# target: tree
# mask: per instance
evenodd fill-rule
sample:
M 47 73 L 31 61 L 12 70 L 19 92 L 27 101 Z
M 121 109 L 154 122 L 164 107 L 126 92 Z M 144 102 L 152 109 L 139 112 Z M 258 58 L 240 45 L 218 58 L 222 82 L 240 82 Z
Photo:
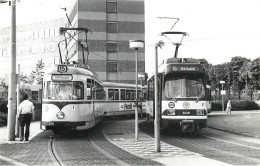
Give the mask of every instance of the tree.
M 7 99 L 8 97 L 8 87 L 2 78 L 1 80 L 0 78 L 0 99 Z
M 241 67 L 246 68 L 247 64 L 251 61 L 248 59 L 243 57 L 237 56 L 232 58 L 230 63 L 232 70 L 232 85 L 231 85 L 234 92 L 238 93 L 238 98 L 240 101 L 240 94 L 241 90 L 243 90 L 245 86 L 244 82 L 241 79 L 241 70 L 239 69 L 243 68 Z
M 35 70 L 32 70 L 29 77 L 30 78 L 29 80 L 31 81 L 29 81 L 32 85 L 32 83 L 41 84 L 43 75 L 44 73 L 43 69 L 45 65 L 42 60 L 42 59 L 37 61 L 39 62 L 36 64 Z

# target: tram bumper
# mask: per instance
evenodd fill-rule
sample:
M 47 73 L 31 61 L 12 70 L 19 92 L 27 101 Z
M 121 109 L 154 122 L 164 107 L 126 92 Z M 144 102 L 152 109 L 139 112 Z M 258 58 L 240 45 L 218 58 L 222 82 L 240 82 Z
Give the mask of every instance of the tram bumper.
M 180 126 L 181 132 L 194 132 L 195 130 L 195 124 L 193 120 L 183 120 L 180 122 Z

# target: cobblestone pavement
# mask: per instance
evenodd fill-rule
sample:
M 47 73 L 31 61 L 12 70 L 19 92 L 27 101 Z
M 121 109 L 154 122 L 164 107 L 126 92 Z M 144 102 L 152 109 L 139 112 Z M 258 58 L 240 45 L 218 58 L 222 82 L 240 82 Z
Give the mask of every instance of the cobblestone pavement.
M 138 141 L 135 141 L 134 127 L 134 120 L 132 119 L 128 120 L 104 121 L 93 129 L 87 131 L 83 134 L 79 132 L 77 136 L 62 137 L 58 136 L 55 139 L 54 144 L 54 150 L 57 155 L 64 165 L 104 165 L 131 165 L 173 165 L 184 166 L 192 164 L 193 165 L 227 165 L 227 164 L 206 158 L 202 155 L 161 142 L 161 153 L 154 153 L 154 138 L 144 133 L 139 130 L 139 137 Z M 30 142 L 10 141 L 5 141 L 6 132 L 6 128 L 0 128 L 0 158 L 0 164 L 15 165 L 54 165 L 52 158 L 48 149 L 48 144 L 53 134 L 51 131 L 42 132 L 39 128 L 39 122 L 34 122 L 31 126 L 31 131 Z M 1 156 L 10 159 L 10 162 L 1 157 Z M 117 160 L 123 161 L 121 164 Z M 101 154 L 99 150 L 103 151 Z M 140 123 L 143 120 L 139 120 Z M 34 138 L 33 135 L 37 135 Z
M 48 152 L 48 140 L 49 138 L 52 134 L 52 132 L 42 132 L 35 137 L 29 142 L 23 142 L 17 141 L 10 143 L 2 143 L 0 146 L 0 155 L 6 157 L 7 157 L 14 163 L 20 165 L 54 165 L 54 164 L 49 153 Z
M 230 165 L 225 163 L 210 159 L 203 156 L 197 153 L 192 152 L 163 142 L 161 142 L 161 153 L 155 153 L 154 150 L 155 142 L 154 138 L 146 134 L 139 130 L 139 137 L 138 141 L 135 141 L 134 126 L 133 120 L 123 120 L 125 121 L 105 122 L 110 124 L 104 126 L 107 126 L 103 129 L 103 133 L 107 140 L 119 147 L 133 154 L 145 159 L 150 159 L 158 162 L 165 165 L 170 165 L 185 166 L 190 165 L 209 166 L 207 165 L 213 166 L 217 166 L 222 165 L 220 166 Z M 143 122 L 140 119 L 139 122 Z

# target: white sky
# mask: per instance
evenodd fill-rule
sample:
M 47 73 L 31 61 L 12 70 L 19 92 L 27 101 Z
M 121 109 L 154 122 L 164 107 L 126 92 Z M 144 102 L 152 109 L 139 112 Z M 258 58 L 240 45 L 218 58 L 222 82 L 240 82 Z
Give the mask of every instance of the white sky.
M 33 23 L 38 21 L 42 21 L 49 20 L 57 18 L 65 17 L 65 13 L 63 9 L 59 9 L 65 6 L 65 4 L 66 0 L 18 0 L 21 2 L 16 1 L 16 21 L 17 25 L 25 24 L 29 23 Z M 11 11 L 9 6 L 8 3 L 3 3 L 5 4 L 0 4 L 0 27 L 6 27 L 11 25 Z
M 230 61 L 233 56 L 241 56 L 254 59 L 260 56 L 260 0 L 159 0 L 145 0 L 145 8 L 146 56 L 146 72 L 151 73 L 154 67 L 154 44 L 160 40 L 158 34 L 163 31 L 169 31 L 175 20 L 168 19 L 159 19 L 156 17 L 172 17 L 181 19 L 172 30 L 187 32 L 190 36 L 184 38 L 183 44 L 179 50 L 179 57 L 205 58 L 209 63 L 218 64 Z M 64 10 L 59 8 L 65 6 L 65 0 L 20 0 L 17 4 L 17 25 L 52 19 L 65 17 Z M 10 9 L 8 4 L 0 4 L 0 27 L 10 26 Z M 162 59 L 174 56 L 174 46 L 170 45 L 168 40 L 164 39 L 167 44 L 161 49 L 159 49 L 159 64 Z
M 214 65 L 230 61 L 232 57 L 237 56 L 248 57 L 246 58 L 254 59 L 260 56 L 260 0 L 166 0 L 154 1 L 146 0 L 145 2 L 146 40 L 146 72 L 153 72 L 154 66 L 154 55 L 155 53 L 154 44 L 162 39 L 158 34 L 163 31 L 169 31 L 175 20 L 167 19 L 159 19 L 156 17 L 172 17 L 180 19 L 172 30 L 177 31 L 182 31 L 187 32 L 190 36 L 184 38 L 183 44 L 179 49 L 179 53 L 178 57 L 182 57 L 205 58 L 210 63 Z M 159 63 L 165 58 L 173 57 L 175 46 L 168 44 L 158 51 Z M 166 43 L 169 43 L 169 39 L 163 38 Z

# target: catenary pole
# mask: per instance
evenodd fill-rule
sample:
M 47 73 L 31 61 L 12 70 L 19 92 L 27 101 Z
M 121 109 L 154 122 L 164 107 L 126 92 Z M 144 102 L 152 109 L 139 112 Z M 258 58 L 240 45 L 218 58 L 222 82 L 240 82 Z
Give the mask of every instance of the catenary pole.
M 155 152 L 160 152 L 160 125 L 159 121 L 160 121 L 158 113 L 159 112 L 158 109 L 158 49 L 159 43 L 157 43 L 155 47 L 155 66 L 154 83 L 154 87 L 155 91 L 154 89 L 155 101 L 154 99 L 155 105 L 155 112 L 154 129 L 155 146 Z
M 16 105 L 16 0 L 11 0 L 11 26 L 10 30 L 11 38 L 10 48 L 11 46 L 10 65 L 9 81 L 8 92 L 8 124 L 7 122 L 8 135 L 7 140 L 10 141 L 14 141 L 15 139 L 15 125 Z

